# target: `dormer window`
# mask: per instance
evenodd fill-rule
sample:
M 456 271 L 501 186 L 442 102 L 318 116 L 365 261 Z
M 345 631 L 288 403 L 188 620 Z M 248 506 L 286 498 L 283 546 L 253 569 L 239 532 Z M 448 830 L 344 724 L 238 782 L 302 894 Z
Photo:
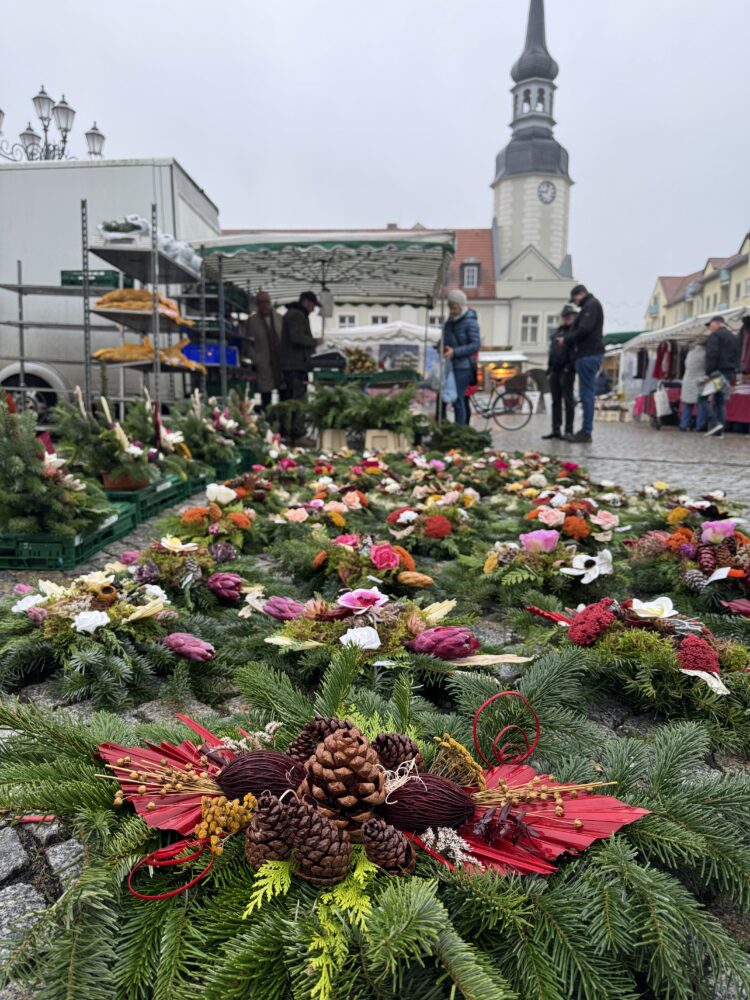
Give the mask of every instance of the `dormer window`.
M 464 263 L 462 266 L 462 287 L 468 290 L 477 289 L 479 286 L 479 275 L 480 267 L 478 263 Z

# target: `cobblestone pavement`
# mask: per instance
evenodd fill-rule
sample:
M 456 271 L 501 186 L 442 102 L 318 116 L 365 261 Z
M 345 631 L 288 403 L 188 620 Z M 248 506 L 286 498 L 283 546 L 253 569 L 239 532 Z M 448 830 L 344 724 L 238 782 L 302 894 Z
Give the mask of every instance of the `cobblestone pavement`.
M 681 433 L 676 427 L 664 427 L 659 431 L 644 423 L 595 422 L 592 444 L 574 444 L 559 440 L 543 441 L 541 436 L 549 431 L 549 418 L 545 415 L 535 415 L 525 427 L 518 431 L 493 430 L 493 443 L 497 447 L 512 451 L 533 449 L 584 465 L 596 481 L 613 480 L 628 490 L 635 490 L 655 480 L 661 480 L 697 495 L 712 489 L 724 489 L 730 498 L 750 504 L 750 437 L 746 434 L 727 434 L 720 440 L 692 432 Z M 474 418 L 473 426 L 480 431 L 483 425 Z

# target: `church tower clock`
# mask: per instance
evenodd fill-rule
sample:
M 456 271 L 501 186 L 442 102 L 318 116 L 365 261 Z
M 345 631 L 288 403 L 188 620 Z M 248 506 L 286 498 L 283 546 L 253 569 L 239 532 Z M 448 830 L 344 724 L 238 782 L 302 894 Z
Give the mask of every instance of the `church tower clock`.
M 500 267 L 504 268 L 526 248 L 532 246 L 556 268 L 563 272 L 569 271 L 568 252 L 568 228 L 571 180 L 568 171 L 568 152 L 555 140 L 553 111 L 558 65 L 546 49 L 544 0 L 530 0 L 530 4 L 525 49 L 510 71 L 514 84 L 512 89 L 513 109 L 511 141 L 497 156 L 494 182 L 494 214 L 497 230 Z

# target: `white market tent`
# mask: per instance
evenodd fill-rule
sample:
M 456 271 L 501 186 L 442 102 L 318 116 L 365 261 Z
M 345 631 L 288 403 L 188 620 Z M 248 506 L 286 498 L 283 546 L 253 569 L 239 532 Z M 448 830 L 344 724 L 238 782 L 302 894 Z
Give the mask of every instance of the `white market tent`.
M 325 346 L 343 349 L 363 348 L 386 368 L 412 367 L 425 373 L 427 365 L 427 347 L 436 347 L 440 340 L 442 332 L 440 327 L 418 325 L 400 321 L 393 323 L 340 328 L 325 332 Z
M 231 281 L 254 294 L 261 289 L 269 292 L 275 303 L 294 302 L 303 290 L 329 291 L 336 303 L 358 303 L 399 304 L 429 307 L 437 298 L 455 248 L 454 232 L 434 230 L 282 232 L 274 231 L 246 231 L 192 244 L 204 255 L 206 280 L 211 281 Z
M 700 335 L 708 333 L 705 325 L 713 315 L 721 315 L 728 324 L 749 312 L 746 306 L 727 310 L 720 313 L 714 311 L 687 319 L 671 326 L 643 332 L 622 345 L 623 353 L 644 349 L 653 350 L 661 343 L 667 341 L 685 342 L 695 339 Z

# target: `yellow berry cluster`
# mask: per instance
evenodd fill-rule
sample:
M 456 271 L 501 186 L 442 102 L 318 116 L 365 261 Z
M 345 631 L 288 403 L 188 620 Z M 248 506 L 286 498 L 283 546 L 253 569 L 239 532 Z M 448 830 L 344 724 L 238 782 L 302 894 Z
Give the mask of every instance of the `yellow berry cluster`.
M 195 826 L 195 835 L 200 838 L 210 838 L 210 849 L 219 856 L 222 852 L 221 839 L 236 832 L 249 823 L 257 800 L 249 793 L 242 799 L 227 800 L 226 796 L 203 796 L 201 800 L 202 820 Z
M 448 733 L 444 733 L 442 737 L 432 737 L 441 749 L 439 754 L 441 767 L 447 770 L 447 775 L 463 786 L 476 787 L 482 790 L 486 788 L 486 782 L 482 768 L 472 757 L 467 748 L 452 737 Z

